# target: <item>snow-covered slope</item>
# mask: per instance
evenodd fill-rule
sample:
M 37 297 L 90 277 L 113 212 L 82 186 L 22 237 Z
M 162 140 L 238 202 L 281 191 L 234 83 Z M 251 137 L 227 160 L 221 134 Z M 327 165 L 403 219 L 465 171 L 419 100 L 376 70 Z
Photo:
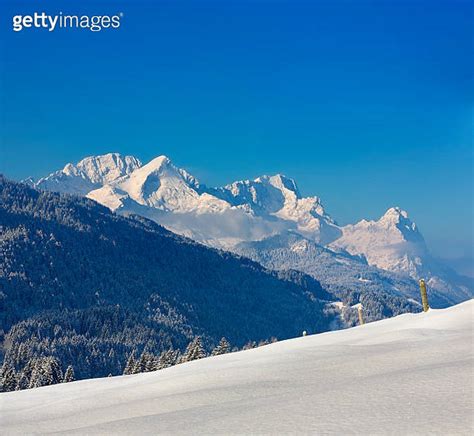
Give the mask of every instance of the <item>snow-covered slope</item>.
M 117 153 L 110 153 L 99 156 L 93 156 L 85 158 L 76 164 L 69 163 L 61 170 L 55 172 L 41 179 L 35 183 L 30 182 L 31 185 L 37 188 L 47 190 L 74 194 L 84 196 L 90 191 L 129 173 L 141 166 L 141 162 L 137 158 L 130 156 L 123 156 Z
M 16 392 L 0 394 L 1 426 L 4 435 L 42 433 L 81 434 L 370 434 L 471 435 L 474 431 L 473 413 L 473 330 L 474 300 L 453 307 L 416 314 L 409 314 L 351 329 L 284 341 L 256 349 L 196 361 L 151 373 L 83 381 Z
M 240 244 L 259 241 L 292 232 L 311 242 L 326 247 L 325 255 L 336 252 L 348 253 L 358 257 L 361 263 L 406 276 L 416 280 L 422 277 L 448 302 L 455 303 L 472 297 L 472 283 L 442 266 L 431 257 L 421 234 L 406 212 L 398 208 L 390 208 L 379 221 L 362 221 L 354 225 L 340 226 L 328 215 L 318 197 L 302 197 L 294 180 L 280 174 L 236 182 L 220 188 L 208 188 L 184 170 L 177 167 L 165 156 L 160 156 L 142 166 L 139 160 L 129 156 L 123 157 L 117 154 L 85 158 L 76 165 L 69 164 L 62 170 L 40 180 L 35 186 L 39 188 L 84 195 L 122 214 L 135 213 L 152 219 L 170 230 L 211 246 L 236 251 Z M 319 261 L 312 256 L 312 261 Z

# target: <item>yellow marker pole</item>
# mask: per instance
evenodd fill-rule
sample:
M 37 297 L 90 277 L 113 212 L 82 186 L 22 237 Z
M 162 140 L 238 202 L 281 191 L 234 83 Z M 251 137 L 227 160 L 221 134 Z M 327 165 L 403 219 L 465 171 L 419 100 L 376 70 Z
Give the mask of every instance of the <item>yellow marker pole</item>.
M 427 312 L 429 309 L 429 305 L 428 301 L 426 285 L 424 279 L 420 279 L 419 282 L 420 289 L 422 301 L 423 309 L 424 312 Z
M 358 311 L 359 323 L 360 325 L 364 325 L 365 323 L 363 318 L 362 305 L 359 305 L 358 307 Z

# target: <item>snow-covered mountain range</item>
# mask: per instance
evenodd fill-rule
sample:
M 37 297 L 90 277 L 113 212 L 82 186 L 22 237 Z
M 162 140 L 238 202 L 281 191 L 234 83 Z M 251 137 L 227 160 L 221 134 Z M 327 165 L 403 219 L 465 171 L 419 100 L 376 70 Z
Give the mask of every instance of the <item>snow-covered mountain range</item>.
M 319 197 L 302 197 L 294 180 L 283 175 L 262 176 L 252 180 L 238 181 L 223 187 L 208 188 L 187 172 L 177 167 L 165 156 L 159 156 L 144 165 L 134 157 L 113 153 L 100 156 L 87 157 L 76 164 L 70 164 L 32 184 L 37 188 L 86 196 L 121 214 L 135 213 L 150 218 L 172 231 L 208 245 L 248 255 L 272 267 L 274 262 L 264 262 L 270 255 L 274 260 L 275 237 L 281 236 L 277 243 L 279 254 L 278 268 L 294 268 L 294 253 L 307 258 L 299 268 L 321 280 L 321 274 L 315 273 L 314 264 L 319 262 L 323 254 L 333 265 L 340 264 L 343 257 L 356 266 L 352 283 L 366 280 L 360 270 L 360 265 L 374 267 L 373 271 L 387 271 L 399 277 L 408 277 L 415 280 L 424 277 L 441 298 L 439 305 L 455 303 L 472 297 L 471 282 L 442 266 L 431 256 L 417 227 L 409 218 L 407 212 L 397 207 L 392 207 L 377 221 L 362 221 L 353 225 L 339 226 L 325 211 Z M 308 246 L 320 247 L 316 250 L 307 250 Z M 287 244 L 282 252 L 282 241 Z

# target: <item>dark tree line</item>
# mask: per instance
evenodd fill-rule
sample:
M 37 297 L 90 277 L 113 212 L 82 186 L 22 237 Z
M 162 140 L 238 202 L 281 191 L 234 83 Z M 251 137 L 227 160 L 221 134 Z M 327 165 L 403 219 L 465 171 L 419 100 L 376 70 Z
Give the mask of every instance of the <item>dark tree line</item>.
M 75 381 L 76 379 L 73 364 L 65 367 L 59 358 L 51 356 L 27 358 L 28 353 L 26 353 L 24 365 L 5 360 L 0 370 L 0 392 L 5 392 L 28 389 Z M 120 366 L 118 374 L 128 375 L 161 370 L 179 364 L 201 359 L 210 356 L 217 356 L 237 351 L 236 347 L 232 347 L 225 337 L 222 337 L 216 346 L 208 353 L 201 336 L 195 336 L 183 351 L 171 348 L 158 354 L 146 350 L 136 357 L 136 352 L 132 351 L 128 357 Z M 258 342 L 250 341 L 242 349 L 249 349 L 275 342 L 276 338 Z
M 71 382 L 75 380 L 73 367 L 69 365 L 64 374 L 61 366 L 61 362 L 56 358 L 49 356 L 48 357 L 34 358 L 30 359 L 20 371 L 15 370 L 14 366 L 6 362 L 4 362 L 0 370 L 0 392 L 5 392 L 17 390 L 30 389 L 38 387 L 52 385 L 64 382 Z
M 148 352 L 143 352 L 137 360 L 132 352 L 128 359 L 123 372 L 124 375 L 161 370 L 178 364 L 200 359 L 210 356 L 215 356 L 228 353 L 231 351 L 229 342 L 223 337 L 209 355 L 205 349 L 201 337 L 197 336 L 190 342 L 183 353 L 178 350 L 170 349 L 163 352 L 158 356 Z

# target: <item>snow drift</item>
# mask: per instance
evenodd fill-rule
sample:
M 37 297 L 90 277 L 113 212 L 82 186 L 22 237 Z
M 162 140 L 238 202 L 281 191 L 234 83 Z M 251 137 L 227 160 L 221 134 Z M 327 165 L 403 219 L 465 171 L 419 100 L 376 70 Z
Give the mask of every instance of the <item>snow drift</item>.
M 83 381 L 17 392 L 0 394 L 1 424 L 3 434 L 25 434 L 58 432 L 62 434 L 215 434 L 244 433 L 391 434 L 473 434 L 473 321 L 474 299 L 454 307 L 417 314 L 408 314 L 351 329 L 288 340 L 256 349 L 191 362 L 153 373 Z

